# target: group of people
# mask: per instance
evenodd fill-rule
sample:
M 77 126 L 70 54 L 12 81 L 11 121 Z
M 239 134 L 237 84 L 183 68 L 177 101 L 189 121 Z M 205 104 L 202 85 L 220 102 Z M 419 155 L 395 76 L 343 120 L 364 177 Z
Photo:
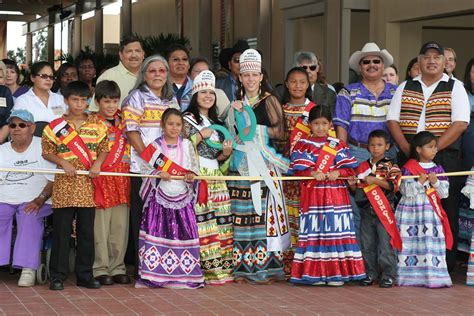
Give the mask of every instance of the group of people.
M 104 285 L 132 283 L 125 264 L 126 256 L 134 268 L 135 287 L 199 288 L 207 284 L 222 284 L 235 281 L 262 284 L 285 280 L 298 284 L 341 286 L 346 282 L 359 281 L 360 285 L 447 287 L 453 285 L 449 274 L 456 266 L 458 239 L 466 231 L 459 232 L 459 224 L 469 213 L 459 216 L 461 192 L 465 179 L 439 174 L 471 168 L 472 134 L 468 126 L 474 109 L 474 60 L 470 61 L 464 83 L 454 77 L 449 58 L 456 54 L 435 42 L 425 43 L 406 73 L 410 76 L 401 84 L 393 80 L 393 56 L 372 42 L 352 54 L 348 64 L 361 81 L 337 88 L 326 83 L 321 60 L 312 52 L 298 52 L 283 84 L 272 87 L 262 66 L 262 54 L 242 41 L 220 53 L 221 70 L 214 74 L 205 58 L 190 59 L 188 48 L 178 45 L 169 46 L 166 56 L 155 55 L 145 58 L 141 41 L 131 36 L 120 43 L 119 64 L 94 79 L 93 60 L 84 60 L 78 67 L 63 63 L 57 78 L 51 65 L 42 61 L 31 66 L 31 89 L 9 85 L 16 72 L 0 67 L 8 79 L 6 88 L 0 85 L 0 154 L 0 266 L 9 264 L 22 270 L 18 286 L 33 286 L 38 265 L 45 218 L 52 215 L 53 237 L 49 264 L 50 290 L 62 290 L 69 273 L 69 255 L 74 234 L 76 285 L 93 289 Z M 474 194 L 474 180 L 470 179 L 463 190 L 466 201 Z M 14 247 L 10 252 L 14 218 L 17 226 Z M 304 177 L 282 182 L 281 175 Z M 55 78 L 61 94 L 51 92 Z M 48 169 L 46 175 L 27 169 Z M 250 180 L 259 175 L 263 181 Z

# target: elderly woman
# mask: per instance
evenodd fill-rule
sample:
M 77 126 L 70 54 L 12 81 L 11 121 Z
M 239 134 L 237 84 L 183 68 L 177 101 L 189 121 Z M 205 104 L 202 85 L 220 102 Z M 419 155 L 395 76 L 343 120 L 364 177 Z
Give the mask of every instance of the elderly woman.
M 60 95 L 51 91 L 55 78 L 52 65 L 45 61 L 41 61 L 33 64 L 31 67 L 30 79 L 33 84 L 33 87 L 29 91 L 17 98 L 13 109 L 25 109 L 32 113 L 32 114 L 35 119 L 36 127 L 35 136 L 41 136 L 44 127 L 54 119 L 62 116 L 67 111 L 67 107 L 64 102 L 64 98 Z
M 34 286 L 36 275 L 35 271 L 40 263 L 40 250 L 43 232 L 43 218 L 52 213 L 50 199 L 52 188 L 52 177 L 46 177 L 45 175 L 29 173 L 10 172 L 0 172 L 0 266 L 10 264 L 11 246 L 13 221 L 15 217 L 17 225 L 17 231 L 13 254 L 12 266 L 23 269 L 17 286 L 25 287 Z M 4 168 L 54 168 L 56 167 L 42 158 L 41 140 L 33 135 L 35 129 L 34 120 L 32 114 L 25 110 L 13 110 L 8 120 L 8 126 L 12 141 L 0 146 L 0 165 Z
M 262 284 L 285 279 L 282 252 L 290 245 L 290 235 L 286 210 L 283 197 L 281 182 L 274 182 L 274 186 L 281 198 L 271 195 L 267 186 L 262 186 L 261 199 L 261 215 L 257 214 L 253 203 L 251 191 L 251 181 L 228 181 L 228 185 L 231 196 L 231 209 L 234 216 L 234 279 L 239 282 L 243 281 Z M 235 133 L 237 127 L 246 134 L 255 127 L 255 135 L 248 145 L 258 148 L 260 155 L 253 154 L 253 158 L 261 157 L 268 170 L 260 170 L 264 174 L 278 175 L 281 169 L 285 173 L 288 166 L 287 161 L 277 154 L 271 143 L 275 140 L 283 138 L 285 133 L 285 124 L 282 107 L 277 98 L 269 92 L 269 86 L 262 72 L 260 55 L 255 49 L 249 49 L 240 54 L 240 82 L 238 92 L 239 99 L 232 104 L 234 110 L 230 110 L 226 122 L 231 133 Z M 249 175 L 249 163 L 248 156 L 241 152 L 235 152 L 231 165 L 230 174 L 237 175 Z M 251 106 L 256 117 L 256 126 L 251 127 L 241 126 L 244 122 L 237 117 L 247 117 L 241 113 L 243 106 Z M 234 135 L 241 138 L 245 135 Z M 259 200 L 255 200 L 256 206 Z M 283 200 L 281 206 L 279 200 Z
M 20 80 L 21 82 L 20 74 L 20 70 L 16 62 L 10 59 L 4 59 L 2 60 L 6 67 L 5 84 L 10 90 L 13 97 L 16 98 L 25 93 L 29 90 L 28 86 L 20 86 Z
M 123 117 L 125 126 L 125 132 L 128 140 L 132 147 L 131 152 L 131 173 L 142 173 L 147 169 L 147 164 L 139 157 L 145 148 L 162 134 L 162 130 L 160 125 L 163 112 L 169 108 L 173 108 L 180 109 L 176 99 L 173 95 L 173 88 L 169 73 L 169 66 L 165 58 L 159 55 L 154 55 L 146 58 L 140 69 L 134 89 L 130 93 L 124 100 L 122 104 Z M 138 249 L 138 238 L 143 206 L 139 193 L 142 182 L 141 178 L 131 178 L 131 193 L 130 222 L 133 241 L 133 245 L 129 245 L 129 248 L 135 250 L 135 256 Z
M 13 100 L 12 95 L 8 87 L 7 87 L 2 84 L 0 87 L 0 144 L 2 144 L 6 139 L 8 135 L 9 129 L 8 131 L 7 120 L 10 115 L 10 112 L 13 106 Z M 4 63 L 0 61 L 0 78 L 3 78 L 6 74 L 7 70 Z
M 78 73 L 77 68 L 73 64 L 66 62 L 61 65 L 57 72 L 57 78 L 53 86 L 52 91 L 62 95 L 61 91 L 63 91 L 69 82 L 76 81 L 78 80 Z

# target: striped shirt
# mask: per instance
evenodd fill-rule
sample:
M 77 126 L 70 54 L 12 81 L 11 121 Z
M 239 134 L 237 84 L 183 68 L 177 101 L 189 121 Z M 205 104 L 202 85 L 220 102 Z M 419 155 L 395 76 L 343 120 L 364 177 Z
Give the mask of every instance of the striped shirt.
M 356 142 L 367 144 L 368 140 L 368 135 L 374 130 L 381 129 L 389 133 L 386 123 L 386 116 L 388 111 L 388 107 L 397 87 L 386 82 L 383 90 L 377 99 L 361 82 L 345 86 L 338 94 L 336 104 L 333 122 L 335 126 L 340 126 L 347 130 L 349 139 Z

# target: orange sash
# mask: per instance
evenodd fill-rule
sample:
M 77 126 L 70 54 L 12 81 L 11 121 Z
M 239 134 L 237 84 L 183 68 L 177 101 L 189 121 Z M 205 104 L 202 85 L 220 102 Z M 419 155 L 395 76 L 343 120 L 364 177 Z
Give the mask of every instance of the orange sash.
M 305 139 L 309 137 L 311 133 L 311 130 L 308 124 L 308 118 L 310 110 L 315 106 L 317 105 L 311 101 L 306 105 L 304 112 L 298 119 L 297 122 L 290 135 L 290 151 L 294 148 L 295 144 L 301 139 Z
M 391 238 L 390 242 L 393 248 L 399 251 L 403 250 L 402 249 L 402 241 L 397 227 L 395 217 L 392 208 L 383 191 L 379 186 L 374 184 L 370 185 L 365 184 L 361 184 L 360 186 L 366 195 L 377 216 Z M 364 173 L 368 168 L 370 171 L 370 167 L 367 161 L 360 164 L 356 171 L 357 174 Z
M 154 156 L 158 149 L 155 147 L 154 143 L 149 144 L 141 154 L 140 157 L 151 164 L 156 170 L 160 171 L 167 172 L 171 175 L 177 176 L 186 174 L 190 172 L 190 171 L 182 167 L 178 164 L 174 162 L 167 157 L 162 153 L 160 152 L 156 159 Z

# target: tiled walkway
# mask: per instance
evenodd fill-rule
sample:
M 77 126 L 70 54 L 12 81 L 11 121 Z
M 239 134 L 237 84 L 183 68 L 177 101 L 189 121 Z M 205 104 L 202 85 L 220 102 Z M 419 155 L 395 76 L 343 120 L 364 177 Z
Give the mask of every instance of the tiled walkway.
M 66 282 L 64 291 L 57 292 L 49 291 L 47 285 L 37 285 L 32 288 L 20 288 L 16 286 L 17 276 L 12 276 L 5 272 L 0 272 L 0 315 L 22 314 L 27 315 L 135 315 L 242 315 L 335 315 L 431 315 L 435 314 L 452 315 L 474 315 L 474 287 L 468 287 L 463 284 L 464 278 L 463 274 L 456 275 L 454 288 L 433 290 L 421 288 L 403 288 L 381 289 L 376 286 L 365 288 L 352 284 L 339 288 L 300 286 L 295 286 L 288 283 L 276 283 L 269 285 L 230 284 L 221 286 L 208 286 L 203 289 L 195 290 L 135 289 L 132 285 L 126 286 L 113 285 L 96 290 L 89 290 L 76 287 L 72 281 Z

